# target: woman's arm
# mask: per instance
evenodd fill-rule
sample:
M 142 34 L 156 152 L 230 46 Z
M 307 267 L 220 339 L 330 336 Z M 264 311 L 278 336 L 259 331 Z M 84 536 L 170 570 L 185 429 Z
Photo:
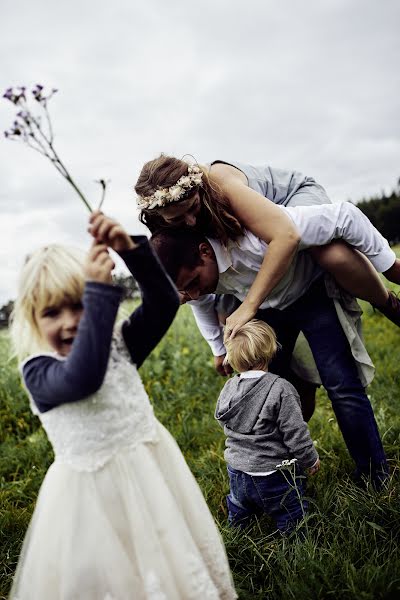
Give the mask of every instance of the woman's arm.
M 261 267 L 247 295 L 242 304 L 226 321 L 226 325 L 234 334 L 237 328 L 253 318 L 259 307 L 272 290 L 286 273 L 297 251 L 300 236 L 294 224 L 281 208 L 255 191 L 248 187 L 246 179 L 242 172 L 231 166 L 219 163 L 212 166 L 211 178 L 218 183 L 229 200 L 232 211 L 243 226 L 268 244 L 268 251 L 265 256 Z

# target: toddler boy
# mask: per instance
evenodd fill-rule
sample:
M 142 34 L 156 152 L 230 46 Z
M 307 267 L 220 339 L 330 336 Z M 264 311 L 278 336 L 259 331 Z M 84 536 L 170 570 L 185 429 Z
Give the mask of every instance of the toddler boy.
M 269 363 L 277 351 L 277 343 L 274 330 L 265 322 L 253 319 L 240 328 L 232 339 L 225 335 L 226 359 L 233 368 L 240 373 L 228 380 L 221 392 L 216 406 L 215 417 L 223 428 L 227 438 L 225 454 L 230 483 L 230 492 L 227 498 L 229 521 L 232 525 L 246 526 L 253 515 L 264 512 L 271 516 L 281 532 L 289 532 L 304 517 L 309 505 L 303 498 L 304 486 L 304 468 L 311 476 L 321 468 L 319 458 L 302 415 L 299 397 L 294 387 L 284 379 L 267 371 Z

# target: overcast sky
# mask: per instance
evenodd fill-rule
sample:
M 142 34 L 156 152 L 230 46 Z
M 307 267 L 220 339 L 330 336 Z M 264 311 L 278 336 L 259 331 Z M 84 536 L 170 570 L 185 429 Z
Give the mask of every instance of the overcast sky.
M 97 205 L 100 195 L 95 179 L 111 179 L 104 210 L 119 219 L 133 233 L 141 231 L 136 215 L 133 187 L 143 163 L 163 152 L 179 156 L 190 153 L 201 163 L 219 158 L 304 171 L 324 185 L 333 201 L 359 200 L 394 188 L 400 175 L 399 93 L 400 89 L 399 44 L 400 3 L 396 0 L 199 0 L 192 2 L 182 0 L 1 0 L 0 5 L 0 90 L 12 86 L 42 84 L 59 89 L 50 104 L 58 152 L 93 205 Z M 1 275 L 0 280 L 0 305 L 15 296 L 17 274 L 26 253 L 42 244 L 56 242 L 87 246 L 89 241 L 86 231 L 87 212 L 73 191 L 47 160 L 20 144 L 0 138 Z M 0 103 L 0 131 L 13 124 L 14 107 L 3 98 Z

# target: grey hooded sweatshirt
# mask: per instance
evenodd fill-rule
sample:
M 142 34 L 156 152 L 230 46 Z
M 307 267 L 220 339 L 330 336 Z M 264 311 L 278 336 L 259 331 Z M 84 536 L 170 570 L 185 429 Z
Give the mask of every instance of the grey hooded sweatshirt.
M 294 387 L 288 381 L 268 372 L 259 378 L 241 378 L 237 375 L 228 380 L 221 392 L 216 406 L 215 417 L 223 428 L 227 437 L 224 455 L 226 462 L 232 467 L 241 471 L 254 473 L 272 471 L 284 460 L 296 458 L 300 466 L 304 468 L 312 467 L 318 458 L 318 455 L 312 441 L 307 425 L 302 416 L 299 397 Z

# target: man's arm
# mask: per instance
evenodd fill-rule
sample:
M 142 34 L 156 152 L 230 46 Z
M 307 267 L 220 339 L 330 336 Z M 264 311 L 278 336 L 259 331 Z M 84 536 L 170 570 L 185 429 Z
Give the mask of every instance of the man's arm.
M 220 324 L 215 306 L 215 302 L 216 298 L 215 294 L 209 294 L 200 297 L 198 300 L 188 302 L 192 309 L 196 323 L 203 337 L 208 343 L 214 356 L 214 364 L 215 368 L 219 374 L 225 376 L 233 372 L 229 364 L 223 365 L 226 353 L 223 341 L 223 328 Z

